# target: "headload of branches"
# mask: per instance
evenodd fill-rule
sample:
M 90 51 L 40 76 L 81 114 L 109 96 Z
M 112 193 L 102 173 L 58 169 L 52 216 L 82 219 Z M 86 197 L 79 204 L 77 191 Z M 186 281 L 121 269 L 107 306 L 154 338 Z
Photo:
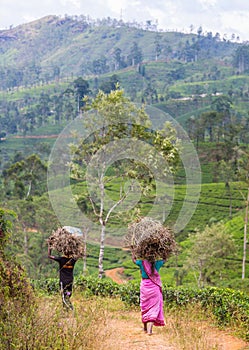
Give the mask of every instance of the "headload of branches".
M 173 235 L 169 228 L 163 226 L 160 222 L 148 217 L 144 217 L 138 221 L 136 221 L 129 225 L 127 234 L 125 237 L 125 246 L 131 249 L 136 258 L 145 259 L 151 261 L 155 261 L 159 259 L 167 260 L 170 256 L 172 254 L 177 252 L 177 246 Z
M 48 246 L 52 249 L 57 251 L 63 255 L 69 256 L 74 258 L 77 259 L 83 256 L 84 248 L 84 246 L 82 238 L 76 235 L 71 233 L 64 228 L 58 228 L 57 230 L 52 232 L 51 236 L 47 239 Z

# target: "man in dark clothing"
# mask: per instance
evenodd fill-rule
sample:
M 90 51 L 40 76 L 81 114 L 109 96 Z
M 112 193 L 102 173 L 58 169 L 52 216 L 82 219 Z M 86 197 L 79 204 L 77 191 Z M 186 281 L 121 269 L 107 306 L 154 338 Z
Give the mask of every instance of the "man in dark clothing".
M 66 305 L 67 308 L 73 309 L 73 307 L 70 301 L 70 298 L 72 294 L 73 280 L 74 276 L 73 275 L 74 266 L 77 260 L 72 257 L 68 256 L 55 256 L 51 255 L 51 250 L 48 246 L 48 258 L 49 258 L 58 262 L 59 264 L 59 273 L 60 289 L 64 306 Z

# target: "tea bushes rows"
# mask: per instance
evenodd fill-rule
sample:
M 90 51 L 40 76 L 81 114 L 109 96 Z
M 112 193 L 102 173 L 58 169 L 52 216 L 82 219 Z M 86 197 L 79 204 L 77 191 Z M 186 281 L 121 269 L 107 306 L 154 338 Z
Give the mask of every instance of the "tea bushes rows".
M 109 279 L 101 279 L 97 277 L 91 277 L 93 276 L 85 277 L 82 276 L 75 279 L 75 287 L 81 291 L 85 291 L 90 294 L 105 297 L 111 297 L 118 296 L 119 294 L 119 285 Z
M 182 288 L 176 289 L 165 287 L 163 293 L 165 302 L 169 307 L 174 306 L 184 306 L 190 303 L 199 303 L 203 309 L 207 310 L 212 313 L 220 326 L 230 326 L 236 329 L 241 336 L 248 341 L 249 339 L 249 296 L 243 292 L 226 288 L 209 287 L 201 289 L 186 289 Z

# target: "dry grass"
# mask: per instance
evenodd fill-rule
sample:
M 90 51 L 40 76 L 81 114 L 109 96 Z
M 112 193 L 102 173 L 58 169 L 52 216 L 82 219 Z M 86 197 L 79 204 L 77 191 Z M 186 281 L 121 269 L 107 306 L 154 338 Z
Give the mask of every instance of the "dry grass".
M 165 312 L 166 320 L 166 326 L 163 330 L 174 344 L 176 347 L 182 350 L 217 350 L 221 349 L 218 344 L 216 337 L 214 337 L 212 332 L 210 332 L 212 320 L 207 318 L 203 311 L 196 305 L 190 305 L 184 309 L 178 309 L 170 310 Z
M 72 300 L 75 305 L 75 312 L 63 310 L 59 294 L 55 297 L 40 297 L 38 301 L 38 308 L 34 308 L 28 315 L 21 315 L 14 310 L 10 310 L 9 319 L 5 320 L 5 323 L 9 323 L 8 334 L 5 334 L 5 338 L 1 337 L 0 342 L 0 350 L 12 349 L 19 350 L 27 349 L 38 350 L 50 349 L 57 350 L 95 350 L 93 349 L 105 350 L 104 341 L 109 337 L 107 328 L 108 312 L 106 305 L 100 299 L 92 300 L 88 300 L 81 297 L 76 303 Z

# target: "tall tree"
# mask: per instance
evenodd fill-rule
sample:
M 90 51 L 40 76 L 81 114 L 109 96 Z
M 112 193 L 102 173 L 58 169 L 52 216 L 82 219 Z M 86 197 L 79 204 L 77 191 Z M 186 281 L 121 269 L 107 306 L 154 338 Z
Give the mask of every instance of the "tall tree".
M 198 287 L 201 287 L 206 284 L 215 284 L 215 282 L 224 276 L 226 272 L 227 263 L 226 258 L 230 257 L 236 251 L 234 242 L 232 236 L 228 233 L 224 224 L 221 223 L 217 224 L 212 224 L 211 226 L 207 226 L 202 232 L 198 232 L 190 238 L 192 245 L 189 251 L 189 256 L 187 264 L 191 268 L 198 273 L 198 277 L 196 277 Z
M 5 249 L 6 244 L 10 236 L 12 225 L 12 221 L 15 217 L 16 219 L 16 214 L 14 211 L 1 208 L 0 209 L 0 259 L 4 257 L 5 253 L 4 251 Z
M 155 40 L 154 39 L 155 51 L 155 60 L 157 61 L 162 51 L 162 47 L 161 43 L 162 39 L 161 35 L 158 33 L 156 33 Z
M 218 174 L 219 172 L 220 177 L 224 182 L 225 183 L 225 187 L 227 191 L 229 198 L 229 218 L 232 218 L 232 194 L 231 185 L 232 181 L 234 181 L 236 177 L 236 164 L 235 166 L 236 161 L 233 159 L 229 160 L 226 160 L 228 161 L 222 160 L 219 164 L 219 169 Z
M 107 63 L 107 58 L 105 56 L 101 56 L 103 57 L 94 60 L 93 63 L 93 73 L 96 74 L 103 74 L 109 71 L 109 67 Z
M 88 82 L 81 77 L 80 77 L 75 80 L 74 80 L 73 84 L 75 92 L 75 97 L 77 102 L 77 106 L 78 113 L 83 106 L 84 106 L 84 102 L 83 98 L 89 94 L 90 93 L 89 84 Z
M 117 47 L 118 48 L 115 48 L 113 55 L 114 60 L 114 64 L 115 68 L 114 69 L 116 70 L 126 67 L 126 64 L 124 58 L 122 54 L 122 50 L 121 49 Z
M 138 64 L 142 62 L 142 59 L 143 57 L 141 48 L 139 47 L 137 42 L 133 42 L 133 46 L 131 47 L 129 56 L 128 57 L 129 60 L 131 65 L 133 66 Z
M 103 117 L 99 120 L 92 116 L 87 122 L 87 127 L 91 136 L 78 145 L 71 148 L 74 155 L 74 161 L 72 165 L 72 173 L 75 178 L 86 180 L 89 188 L 88 195 L 88 199 L 92 206 L 93 213 L 101 225 L 100 241 L 99 264 L 99 278 L 104 274 L 103 263 L 105 242 L 106 228 L 112 215 L 118 215 L 117 210 L 128 196 L 132 196 L 138 180 L 145 196 L 153 184 L 153 173 L 151 168 L 162 169 L 163 172 L 171 171 L 175 168 L 179 161 L 179 153 L 178 144 L 173 130 L 170 125 L 159 131 L 151 131 L 149 117 L 145 112 L 143 108 L 138 108 L 128 99 L 124 95 L 124 90 L 116 90 L 106 94 L 101 90 L 96 97 L 89 105 L 90 110 L 95 110 Z M 141 160 L 136 160 L 136 156 L 130 157 L 126 155 L 130 153 L 128 148 L 135 144 L 140 145 L 142 140 L 143 149 L 137 155 Z M 116 194 L 112 194 L 111 200 L 107 195 L 109 186 L 112 181 L 120 188 Z M 118 151 L 115 148 L 117 139 L 125 143 Z M 111 172 L 108 173 L 110 155 L 113 160 Z M 162 159 L 158 160 L 157 153 L 167 161 L 167 165 L 162 163 Z M 122 161 L 119 159 L 121 153 L 123 154 Z M 82 120 L 86 124 L 86 117 Z M 124 186 L 128 182 L 130 186 Z M 155 146 L 150 149 L 149 145 Z M 99 123 L 97 130 L 95 126 Z M 144 160 L 146 165 L 142 164 Z
M 244 231 L 243 248 L 242 269 L 242 279 L 246 278 L 245 277 L 246 260 L 247 242 L 247 230 L 248 226 L 249 204 L 249 153 L 248 149 L 244 149 L 240 147 L 237 148 L 238 156 L 238 177 L 246 186 L 246 193 L 245 195 L 241 192 L 245 202 L 244 226 Z
M 26 158 L 11 165 L 8 169 L 4 170 L 3 174 L 6 187 L 9 196 L 19 197 L 20 199 L 27 198 L 32 195 L 37 194 L 43 194 L 46 190 L 45 179 L 46 181 L 47 166 L 37 155 L 33 154 Z
M 119 79 L 117 75 L 115 74 L 114 74 L 106 81 L 104 81 L 100 84 L 99 89 L 106 93 L 110 93 L 113 89 L 114 90 L 118 88 Z
M 231 122 L 231 112 L 233 104 L 231 100 L 228 96 L 224 95 L 222 95 L 218 97 L 212 102 L 212 106 L 220 115 L 220 129 L 222 138 L 224 139 L 228 129 L 230 128 Z
M 240 73 L 244 73 L 249 67 L 249 46 L 248 44 L 244 44 L 241 46 L 239 46 L 235 52 L 233 60 L 233 63 L 234 67 L 238 68 L 239 72 Z

